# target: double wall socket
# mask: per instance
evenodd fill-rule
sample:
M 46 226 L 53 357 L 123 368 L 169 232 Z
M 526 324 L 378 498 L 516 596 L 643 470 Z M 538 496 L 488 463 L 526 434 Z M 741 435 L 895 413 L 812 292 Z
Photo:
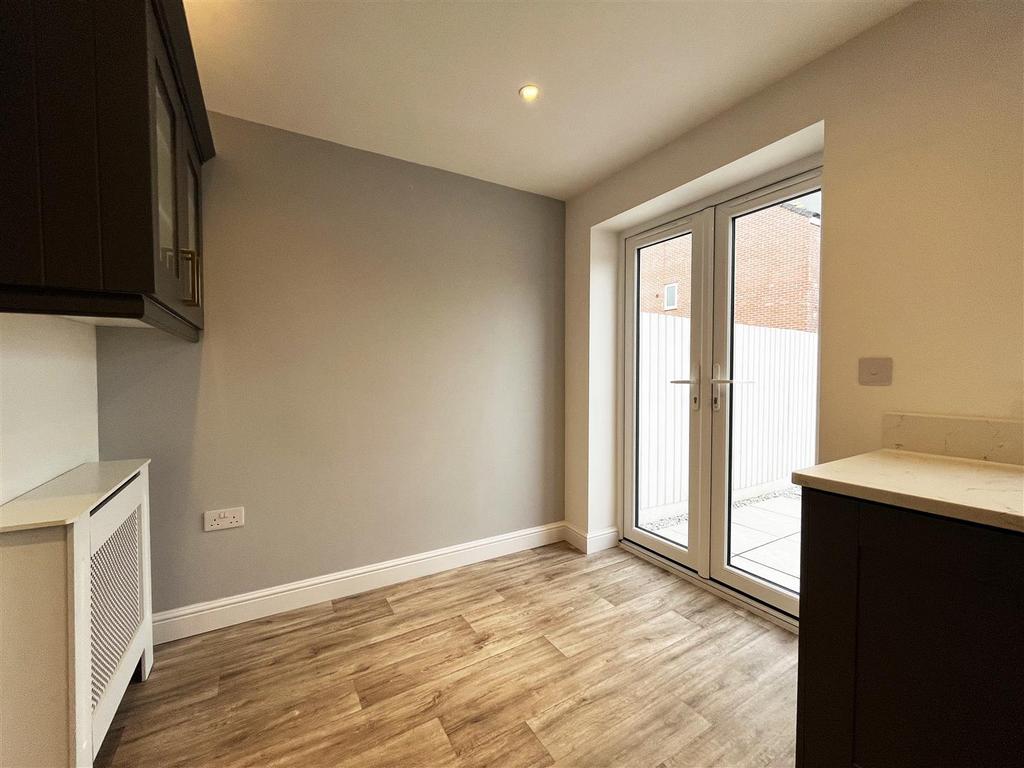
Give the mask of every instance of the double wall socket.
M 240 527 L 244 525 L 244 507 L 237 507 L 225 509 L 208 511 L 204 513 L 204 518 L 203 531 L 209 531 L 218 530 L 226 528 Z

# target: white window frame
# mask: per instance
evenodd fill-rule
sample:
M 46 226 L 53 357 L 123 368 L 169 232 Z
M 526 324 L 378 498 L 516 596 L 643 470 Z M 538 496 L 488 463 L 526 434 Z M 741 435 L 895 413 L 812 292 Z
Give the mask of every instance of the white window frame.
M 678 281 L 663 285 L 663 311 L 676 310 L 679 308 L 678 299 Z M 670 288 L 674 297 L 670 305 L 668 297 Z

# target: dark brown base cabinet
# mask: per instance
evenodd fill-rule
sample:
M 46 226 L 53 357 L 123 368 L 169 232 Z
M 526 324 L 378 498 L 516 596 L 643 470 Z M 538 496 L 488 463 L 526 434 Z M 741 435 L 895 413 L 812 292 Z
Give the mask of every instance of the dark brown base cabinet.
M 0 170 L 0 240 L 5 250 L 0 262 L 0 311 L 141 319 L 194 341 L 203 325 L 201 167 L 215 152 L 181 0 L 14 0 L 0 3 L 0 90 L 4 97 L 0 117 Z
M 929 515 L 805 488 L 803 492 L 801 602 L 799 649 L 797 764 L 798 768 L 948 766 L 989 768 L 1024 765 L 1024 534 Z

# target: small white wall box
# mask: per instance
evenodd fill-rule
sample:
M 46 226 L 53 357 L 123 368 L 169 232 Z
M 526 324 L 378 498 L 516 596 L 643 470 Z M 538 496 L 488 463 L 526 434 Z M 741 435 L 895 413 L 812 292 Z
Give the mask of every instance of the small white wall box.
M 893 359 L 889 357 L 880 357 L 876 358 L 859 358 L 858 377 L 859 384 L 869 386 L 887 386 L 892 384 L 893 376 Z
M 150 564 L 148 459 L 86 463 L 0 506 L 0 711 L 0 766 L 91 766 L 126 689 L 136 671 L 145 681 L 153 664 Z

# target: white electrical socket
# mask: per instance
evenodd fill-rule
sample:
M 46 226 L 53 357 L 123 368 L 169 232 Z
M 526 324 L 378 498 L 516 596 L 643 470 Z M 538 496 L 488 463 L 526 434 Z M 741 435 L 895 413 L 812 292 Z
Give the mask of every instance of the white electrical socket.
M 208 511 L 204 513 L 204 520 L 203 531 L 211 531 L 227 528 L 240 527 L 244 525 L 244 507 L 238 507 L 225 509 Z

